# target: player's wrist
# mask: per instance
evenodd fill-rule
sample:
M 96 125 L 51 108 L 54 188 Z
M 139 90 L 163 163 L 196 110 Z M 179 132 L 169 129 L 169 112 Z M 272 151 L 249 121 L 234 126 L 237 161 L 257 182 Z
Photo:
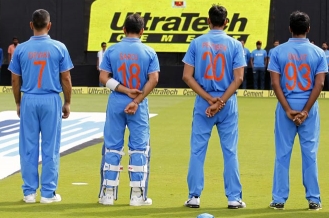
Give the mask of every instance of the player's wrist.
M 137 105 L 139 105 L 139 102 L 138 101 L 134 99 L 135 100 L 131 101 Z

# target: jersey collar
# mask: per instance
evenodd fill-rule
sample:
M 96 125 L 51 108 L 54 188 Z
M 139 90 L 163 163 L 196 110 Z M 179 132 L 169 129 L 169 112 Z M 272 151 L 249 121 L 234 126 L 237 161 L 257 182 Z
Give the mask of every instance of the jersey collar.
M 289 38 L 289 42 L 301 42 L 299 43 L 305 42 L 309 42 L 309 39 L 307 38 Z
M 29 39 L 35 40 L 48 39 L 50 39 L 50 36 L 47 34 L 43 35 L 35 36 L 33 36 Z
M 142 41 L 138 38 L 129 37 L 126 37 L 122 38 L 122 41 L 131 42 L 140 42 Z
M 227 34 L 222 30 L 210 30 L 209 33 L 212 34 Z

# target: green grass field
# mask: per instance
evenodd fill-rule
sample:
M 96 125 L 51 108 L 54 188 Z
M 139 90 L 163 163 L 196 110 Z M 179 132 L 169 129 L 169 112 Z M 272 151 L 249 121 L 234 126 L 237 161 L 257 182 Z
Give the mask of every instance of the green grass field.
M 124 169 L 120 178 L 119 198 L 113 206 L 104 206 L 97 203 L 97 197 L 99 186 L 99 166 L 101 155 L 101 144 L 94 145 L 61 158 L 60 175 L 58 193 L 62 194 L 63 202 L 47 205 L 37 204 L 25 204 L 22 200 L 21 177 L 19 173 L 0 181 L 0 218 L 57 217 L 79 217 L 83 218 L 88 217 L 174 217 L 191 218 L 205 212 L 212 214 L 217 217 L 329 217 L 329 179 L 327 158 L 329 151 L 329 136 L 327 132 L 329 128 L 329 101 L 320 99 L 321 127 L 320 145 L 318 158 L 319 166 L 319 176 L 323 209 L 319 211 L 308 211 L 302 182 L 301 169 L 301 157 L 298 139 L 292 156 L 290 172 L 290 195 L 284 211 L 273 210 L 268 208 L 271 198 L 271 194 L 274 159 L 274 141 L 273 130 L 276 99 L 266 98 L 239 98 L 240 133 L 239 140 L 239 156 L 241 179 L 243 187 L 243 200 L 247 203 L 247 208 L 239 210 L 227 210 L 227 200 L 224 194 L 222 154 L 215 128 L 209 144 L 205 167 L 205 188 L 201 197 L 201 209 L 193 209 L 182 207 L 188 193 L 186 179 L 188 164 L 190 135 L 194 97 L 175 96 L 177 97 L 149 96 L 150 112 L 158 115 L 150 120 L 151 126 L 151 144 L 152 148 L 151 171 L 149 195 L 153 200 L 153 206 L 137 208 L 129 206 L 129 186 L 127 169 L 128 161 L 128 155 L 124 156 L 122 162 Z M 73 95 L 71 110 L 85 112 L 93 111 L 104 112 L 107 102 L 107 96 L 97 95 Z M 15 110 L 14 100 L 11 94 L 0 94 L 0 111 L 9 110 Z M 71 182 L 87 182 L 88 186 L 73 186 Z

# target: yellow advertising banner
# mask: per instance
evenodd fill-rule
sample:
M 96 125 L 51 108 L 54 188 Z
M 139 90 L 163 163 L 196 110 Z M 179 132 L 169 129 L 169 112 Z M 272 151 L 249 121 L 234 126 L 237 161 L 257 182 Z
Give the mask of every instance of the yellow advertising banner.
M 196 93 L 192 90 L 188 88 L 154 88 L 149 95 L 160 96 L 196 96 Z M 270 97 L 271 98 L 276 98 L 276 96 L 273 90 L 248 90 L 240 89 L 238 90 L 237 91 L 237 96 L 240 97 L 266 98 Z M 101 95 L 109 95 L 111 92 L 108 88 L 104 87 L 73 87 L 72 90 L 72 94 L 80 94 Z M 12 91 L 12 87 L 10 86 L 0 86 L 0 93 L 13 93 Z M 329 92 L 325 91 L 322 91 L 319 96 L 320 99 L 329 99 Z
M 212 0 L 187 0 L 183 1 L 163 0 L 142 0 L 144 1 L 128 0 L 121 1 L 113 0 L 96 0 L 91 7 L 90 22 L 87 51 L 100 51 L 101 42 L 107 42 L 109 46 L 120 41 L 124 36 L 122 28 L 123 28 L 125 18 L 130 14 L 137 13 L 144 17 L 145 26 L 143 35 L 141 41 L 152 47 L 158 52 L 186 52 L 189 44 L 193 39 L 210 31 L 207 22 L 209 8 L 215 2 Z M 246 43 L 246 47 L 253 48 L 258 40 L 262 41 L 265 46 L 267 43 L 267 39 L 270 8 L 270 0 L 254 0 L 250 1 L 240 0 L 228 0 L 222 5 L 227 8 L 228 14 L 229 22 L 225 30 L 227 34 L 237 39 L 243 39 Z

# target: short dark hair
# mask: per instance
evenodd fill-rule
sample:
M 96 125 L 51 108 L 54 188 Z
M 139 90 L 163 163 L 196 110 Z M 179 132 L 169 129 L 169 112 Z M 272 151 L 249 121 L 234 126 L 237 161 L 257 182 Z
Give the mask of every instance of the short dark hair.
M 262 45 L 262 42 L 261 41 L 257 41 L 256 44 L 257 45 Z
M 144 27 L 144 20 L 141 16 L 141 15 L 136 13 L 128 16 L 127 17 L 124 23 L 124 26 L 128 34 L 129 33 L 134 33 L 138 34 Z
M 240 38 L 239 40 L 240 42 L 244 42 L 245 44 L 245 40 L 244 40 Z
M 50 21 L 50 17 L 49 12 L 43 9 L 39 9 L 35 11 L 34 11 L 32 15 L 32 19 L 33 27 L 37 30 L 41 30 L 45 28 L 49 22 Z
M 328 43 L 327 42 L 323 42 L 322 44 L 326 44 L 328 47 Z
M 310 19 L 308 15 L 306 13 L 298 11 L 294 11 L 290 16 L 290 28 L 293 33 L 293 34 L 298 35 L 305 34 L 308 30 L 310 26 Z
M 211 8 L 210 8 L 208 12 L 209 18 L 210 20 L 212 25 L 220 27 L 224 25 L 224 23 L 227 18 L 227 12 L 226 8 L 217 4 L 213 4 Z
M 101 45 L 102 47 L 105 43 L 106 46 L 108 44 L 106 42 L 102 42 Z
M 15 36 L 11 39 L 13 40 L 17 39 L 18 41 L 18 37 Z

